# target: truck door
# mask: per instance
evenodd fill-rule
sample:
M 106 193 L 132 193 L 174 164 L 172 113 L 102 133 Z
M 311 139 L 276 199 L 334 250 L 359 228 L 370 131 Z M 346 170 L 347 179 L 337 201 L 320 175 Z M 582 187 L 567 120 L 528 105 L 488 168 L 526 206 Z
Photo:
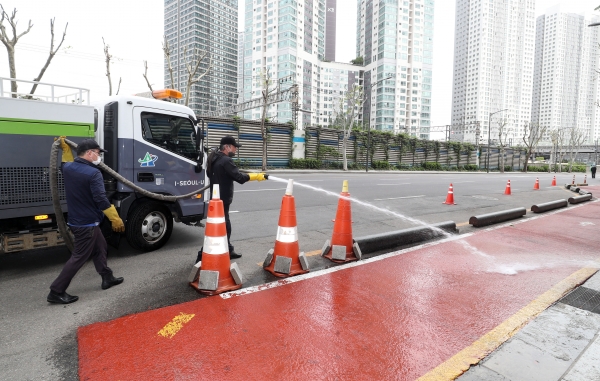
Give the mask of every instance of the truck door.
M 205 174 L 203 169 L 199 174 L 195 172 L 197 155 L 195 142 L 196 134 L 194 124 L 187 115 L 175 112 L 143 107 L 133 107 L 133 114 L 134 137 L 133 152 L 134 183 L 152 192 L 173 195 L 179 195 L 189 193 L 205 185 Z M 190 199 L 177 202 L 181 210 L 177 211 L 179 217 L 200 215 L 204 215 L 204 199 Z

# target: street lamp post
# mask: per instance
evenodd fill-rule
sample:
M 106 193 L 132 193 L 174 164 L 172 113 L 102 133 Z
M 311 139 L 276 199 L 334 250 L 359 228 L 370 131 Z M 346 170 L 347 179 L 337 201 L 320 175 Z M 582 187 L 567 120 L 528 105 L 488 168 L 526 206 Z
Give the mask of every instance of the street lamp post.
M 488 139 L 487 156 L 486 160 L 487 162 L 486 167 L 487 173 L 489 173 L 489 169 L 490 163 L 489 164 L 490 159 L 490 155 L 491 137 L 491 117 L 495 114 L 505 111 L 509 110 L 507 109 L 503 109 L 489 114 L 488 125 Z
M 368 172 L 369 164 L 369 152 L 371 144 L 371 127 L 369 123 L 368 137 L 367 142 L 366 163 L 366 172 Z M 379 83 L 385 80 L 392 78 L 394 76 L 389 76 L 387 77 L 377 81 L 370 86 L 369 96 L 371 96 L 371 92 L 373 87 Z M 364 104 L 365 102 L 363 100 L 363 127 L 364 125 L 365 114 L 364 109 Z

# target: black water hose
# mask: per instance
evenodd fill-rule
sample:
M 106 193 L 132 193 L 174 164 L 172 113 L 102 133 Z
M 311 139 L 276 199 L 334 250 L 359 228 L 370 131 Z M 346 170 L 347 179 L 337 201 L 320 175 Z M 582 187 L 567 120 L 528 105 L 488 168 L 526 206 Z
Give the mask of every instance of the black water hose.
M 70 251 L 73 251 L 74 247 L 73 238 L 68 231 L 66 222 L 65 222 L 58 192 L 58 151 L 60 148 L 60 140 L 56 140 L 52 145 L 50 161 L 50 183 L 53 205 L 57 221 L 59 231 Z M 128 187 L 144 196 L 158 200 L 170 202 L 175 202 L 180 199 L 188 198 L 201 193 L 210 187 L 210 185 L 205 186 L 193 192 L 184 195 L 172 196 L 154 193 L 140 187 L 125 178 L 115 171 L 101 162 L 98 167 Z M 67 139 L 64 139 L 65 143 L 76 150 L 77 144 Z

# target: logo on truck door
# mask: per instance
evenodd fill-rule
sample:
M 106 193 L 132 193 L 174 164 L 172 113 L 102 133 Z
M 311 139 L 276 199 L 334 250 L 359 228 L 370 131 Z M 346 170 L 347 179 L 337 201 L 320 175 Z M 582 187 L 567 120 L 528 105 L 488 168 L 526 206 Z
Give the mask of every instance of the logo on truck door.
M 155 163 L 158 159 L 159 158 L 155 155 L 150 154 L 147 152 L 143 159 L 138 159 L 138 163 L 139 162 L 141 167 L 154 167 L 155 165 Z

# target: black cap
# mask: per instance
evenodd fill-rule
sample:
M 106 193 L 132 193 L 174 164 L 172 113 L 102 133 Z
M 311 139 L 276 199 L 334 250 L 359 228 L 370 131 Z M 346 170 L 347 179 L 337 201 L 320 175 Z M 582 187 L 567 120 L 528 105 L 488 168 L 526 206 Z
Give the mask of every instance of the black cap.
M 242 146 L 242 145 L 236 142 L 235 138 L 230 135 L 227 135 L 223 137 L 220 142 L 220 146 L 221 146 L 228 145 L 226 144 L 232 145 L 238 148 Z
M 97 142 L 93 139 L 85 139 L 79 143 L 76 151 L 78 156 L 82 155 L 84 153 L 89 150 L 93 149 L 97 149 L 101 151 L 102 152 L 109 152 L 99 147 Z

